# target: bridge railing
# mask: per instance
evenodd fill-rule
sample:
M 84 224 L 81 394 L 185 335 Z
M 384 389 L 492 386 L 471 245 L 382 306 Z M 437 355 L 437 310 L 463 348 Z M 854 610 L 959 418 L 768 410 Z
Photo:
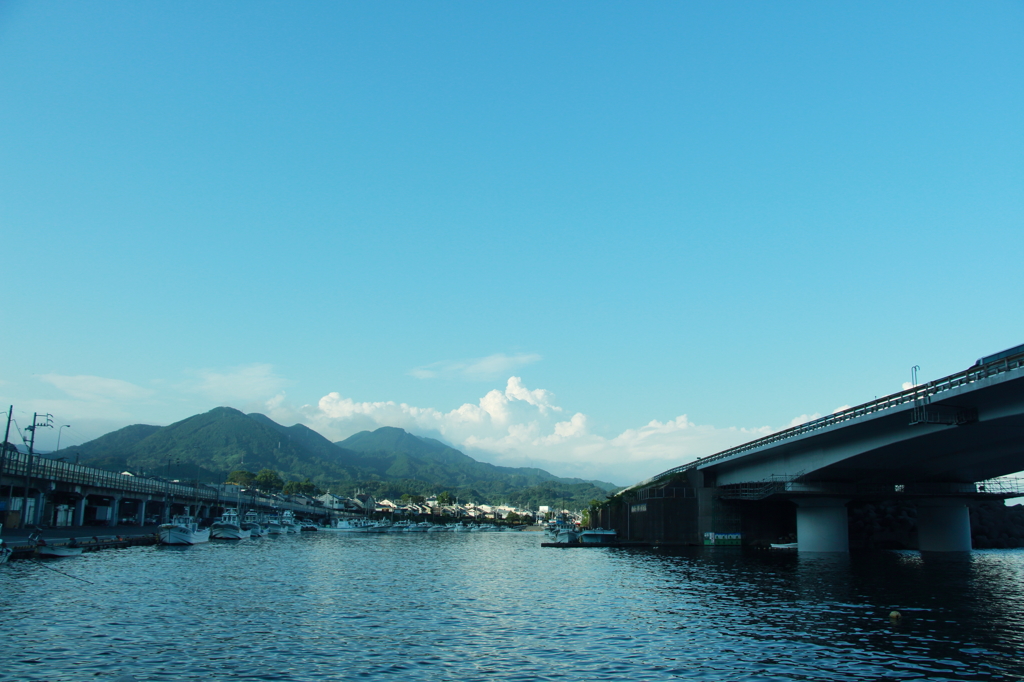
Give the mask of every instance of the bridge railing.
M 924 405 L 929 403 L 934 396 L 953 389 L 972 384 L 995 375 L 1021 370 L 1024 365 L 1024 357 L 1004 359 L 987 365 L 975 366 L 961 372 L 936 380 L 810 421 L 673 468 L 632 486 L 628 490 L 644 487 L 668 476 L 699 467 L 849 421 L 904 405 Z
M 7 476 L 24 476 L 29 473 L 31 478 L 50 480 L 75 485 L 84 485 L 135 493 L 162 494 L 166 493 L 178 497 L 190 497 L 205 500 L 217 500 L 218 492 L 205 486 L 194 486 L 137 476 L 127 475 L 63 461 L 37 456 L 32 457 L 30 473 L 29 455 L 22 453 L 8 453 L 3 473 Z
M 1024 478 L 1005 477 L 973 483 L 953 482 L 917 482 L 910 484 L 863 482 L 800 482 L 797 477 L 774 476 L 763 481 L 730 485 L 719 488 L 719 494 L 726 499 L 756 501 L 778 494 L 799 494 L 816 495 L 820 494 L 862 496 L 881 495 L 886 497 L 899 496 L 926 497 L 962 496 L 991 497 L 1024 497 Z
M 205 485 L 189 485 L 139 476 L 128 475 L 40 456 L 33 456 L 30 463 L 26 453 L 8 451 L 1 474 L 7 477 L 18 478 L 28 475 L 30 479 L 40 479 L 74 485 L 82 485 L 124 493 L 147 494 L 162 496 L 166 495 L 179 499 L 191 499 L 208 503 L 222 502 L 230 506 L 236 495 L 222 495 L 215 489 Z M 248 504 L 307 512 L 314 507 L 267 497 L 260 493 L 254 494 L 247 492 L 242 494 L 241 501 Z

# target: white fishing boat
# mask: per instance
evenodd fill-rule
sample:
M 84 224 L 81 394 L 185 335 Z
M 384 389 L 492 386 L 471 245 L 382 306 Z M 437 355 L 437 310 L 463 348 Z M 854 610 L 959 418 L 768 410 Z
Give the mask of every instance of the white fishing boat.
M 300 526 L 295 520 L 294 513 L 290 510 L 285 510 L 282 515 L 281 525 L 286 533 L 300 533 Z
M 278 515 L 274 515 L 267 518 L 263 525 L 267 535 L 282 535 L 287 533 Z
M 159 525 L 159 536 L 161 544 L 172 545 L 191 545 L 208 542 L 211 532 L 209 528 L 200 529 L 196 519 L 188 515 L 181 515 L 173 518 L 171 523 Z
M 584 544 L 610 544 L 616 542 L 616 530 L 597 528 L 582 530 L 579 534 L 579 541 Z
M 211 539 L 221 539 L 234 540 L 248 538 L 251 536 L 251 529 L 242 528 L 236 509 L 226 509 L 220 520 L 214 523 L 210 527 L 210 535 Z
M 264 529 L 260 524 L 258 515 L 255 511 L 251 510 L 246 513 L 243 521 L 239 525 L 244 530 L 249 530 L 251 538 L 257 538 L 266 534 Z
M 364 519 L 346 519 L 335 521 L 332 527 L 333 531 L 349 533 L 364 533 L 368 532 L 371 523 Z

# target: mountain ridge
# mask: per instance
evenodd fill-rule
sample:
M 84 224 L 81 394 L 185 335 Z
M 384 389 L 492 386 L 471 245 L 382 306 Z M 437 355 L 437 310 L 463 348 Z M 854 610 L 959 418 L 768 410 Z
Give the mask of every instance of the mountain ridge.
M 285 480 L 309 480 L 324 489 L 346 492 L 359 487 L 379 497 L 438 493 L 446 490 L 464 499 L 499 501 L 552 496 L 564 500 L 601 499 L 619 487 L 610 483 L 558 477 L 539 468 L 505 467 L 479 461 L 438 440 L 414 435 L 394 426 L 360 432 L 335 443 L 302 424 L 284 426 L 259 413 L 246 414 L 231 407 L 219 407 L 166 426 L 131 425 L 88 442 L 60 450 L 61 456 L 73 455 L 83 463 L 113 470 L 129 469 L 144 474 L 219 483 L 226 479 L 230 471 L 272 469 Z

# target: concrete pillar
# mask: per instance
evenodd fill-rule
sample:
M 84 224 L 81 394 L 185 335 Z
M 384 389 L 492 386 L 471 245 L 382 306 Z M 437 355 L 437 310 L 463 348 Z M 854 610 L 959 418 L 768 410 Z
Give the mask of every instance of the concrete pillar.
M 848 521 L 846 505 L 847 500 L 835 498 L 800 498 L 793 500 L 797 505 L 797 540 L 798 550 L 802 552 L 849 552 L 848 529 Z
M 972 548 L 969 510 L 964 501 L 953 499 L 923 499 L 917 503 L 918 547 L 920 551 L 939 552 L 969 552 Z
M 86 502 L 86 497 L 84 494 L 75 504 L 73 514 L 72 525 L 76 527 L 80 527 L 84 525 L 84 521 Z
M 145 525 L 146 509 L 147 503 L 147 499 L 141 499 L 139 500 L 136 524 L 141 527 Z
M 42 520 L 45 503 L 45 494 L 40 490 L 35 497 L 35 506 L 33 512 L 34 520 L 31 522 L 37 525 L 42 524 Z
M 123 498 L 119 497 L 114 497 L 111 502 L 110 506 L 111 512 L 111 517 L 108 522 L 107 525 L 111 527 L 118 525 L 120 516 L 120 505 Z

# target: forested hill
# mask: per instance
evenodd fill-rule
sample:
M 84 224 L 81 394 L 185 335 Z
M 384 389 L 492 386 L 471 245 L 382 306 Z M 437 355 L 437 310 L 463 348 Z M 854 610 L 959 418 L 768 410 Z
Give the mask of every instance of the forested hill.
M 311 481 L 323 489 L 348 494 L 358 487 L 378 497 L 437 493 L 447 490 L 465 500 L 496 502 L 517 499 L 554 498 L 540 504 L 577 501 L 583 506 L 592 499 L 602 499 L 617 487 L 608 483 L 559 478 L 541 469 L 502 467 L 480 462 L 437 440 L 417 437 L 397 428 L 387 427 L 360 433 L 335 444 L 302 424 L 286 427 L 261 414 L 247 414 L 223 406 L 164 427 L 144 425 L 129 426 L 79 446 L 67 447 L 54 455 L 113 470 L 126 470 L 178 479 L 199 479 L 203 482 L 223 482 L 232 471 L 272 469 L 285 480 Z
M 577 478 L 559 478 L 539 468 L 505 467 L 477 461 L 462 452 L 434 439 L 415 436 L 399 428 L 391 427 L 381 427 L 374 431 L 363 431 L 335 444 L 342 448 L 363 453 L 362 465 L 371 465 L 375 461 L 389 464 L 389 470 L 392 474 L 411 475 L 416 478 L 429 477 L 439 478 L 461 484 L 473 481 L 496 480 L 504 479 L 513 484 L 523 487 L 549 482 L 569 484 L 589 484 L 609 492 L 619 489 L 614 484 L 598 481 L 587 481 Z

